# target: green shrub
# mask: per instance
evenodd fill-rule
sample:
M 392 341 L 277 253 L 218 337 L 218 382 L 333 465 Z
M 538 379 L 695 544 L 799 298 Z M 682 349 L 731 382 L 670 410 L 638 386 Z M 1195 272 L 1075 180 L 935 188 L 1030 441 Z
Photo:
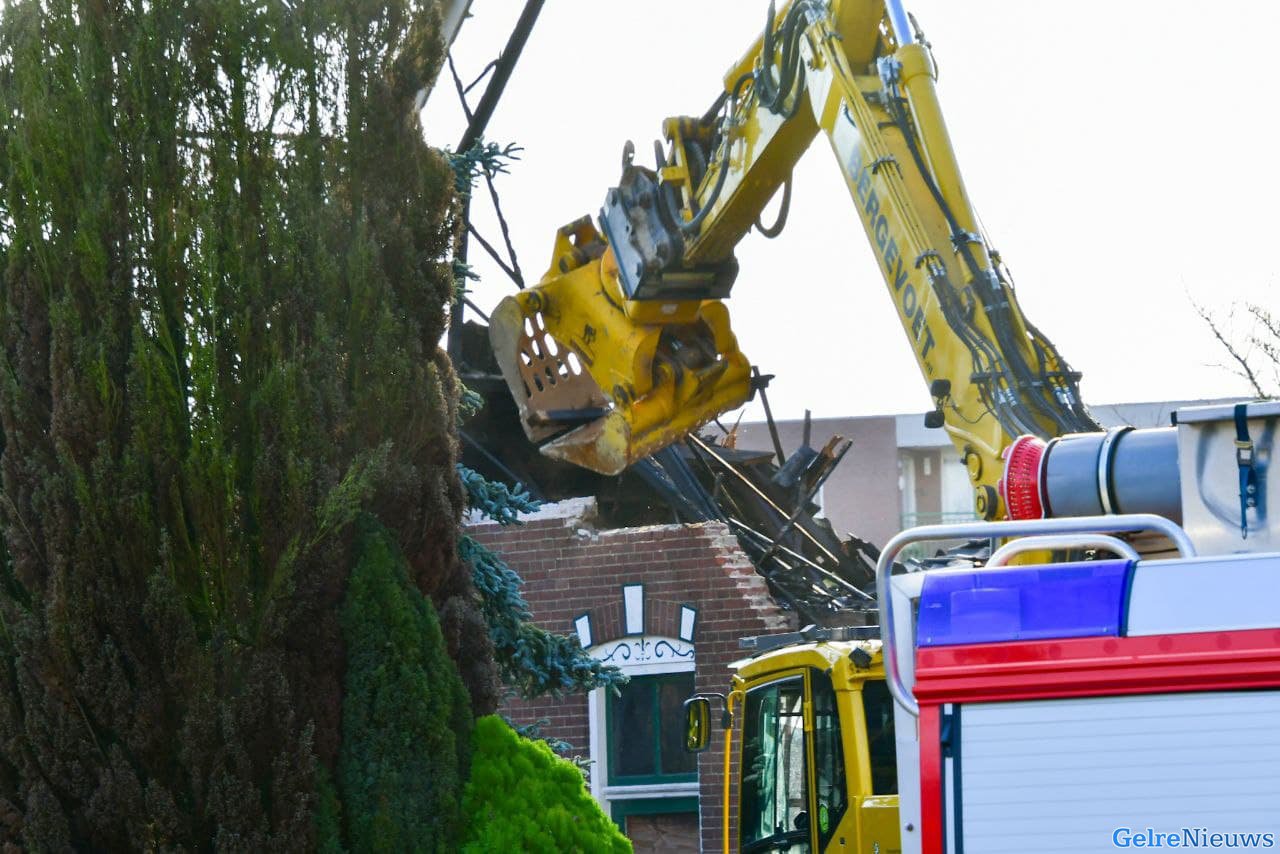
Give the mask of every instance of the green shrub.
M 458 798 L 465 778 L 471 719 L 468 695 L 445 649 L 437 617 L 430 601 L 409 582 L 405 562 L 388 533 L 370 520 L 364 520 L 359 559 L 352 572 L 342 616 L 348 659 L 343 706 L 343 739 L 338 761 L 338 779 L 347 822 L 347 838 L 354 851 L 454 851 L 459 829 Z
M 586 789 L 578 767 L 554 755 L 546 744 L 522 738 L 497 716 L 487 716 L 477 720 L 473 734 L 471 775 L 464 792 L 463 811 L 467 824 L 463 851 L 467 854 L 487 854 L 491 852 L 631 852 L 631 844 L 603 813 Z

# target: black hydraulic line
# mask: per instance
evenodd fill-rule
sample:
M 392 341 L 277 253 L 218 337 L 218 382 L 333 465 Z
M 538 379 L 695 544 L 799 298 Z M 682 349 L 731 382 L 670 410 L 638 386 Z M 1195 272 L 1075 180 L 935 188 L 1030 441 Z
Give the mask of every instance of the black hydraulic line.
M 1082 407 L 1077 381 L 1071 377 L 1071 369 L 1054 345 L 1027 319 L 1022 319 L 1037 359 L 1035 377 L 1022 376 L 1023 381 L 1034 385 L 1037 381 L 1045 392 L 1056 397 L 1055 389 L 1062 388 L 1071 399 L 1071 403 L 1052 406 L 1041 396 L 1032 397 L 1034 401 L 1043 401 L 1042 411 L 1056 424 L 1061 432 L 1077 432 L 1103 429 Z M 1012 322 L 1009 306 L 1012 300 L 1013 284 L 1007 270 L 993 258 L 993 268 L 1002 291 L 999 318 L 992 316 L 993 327 L 1006 338 L 1017 334 Z M 1047 360 L 1050 356 L 1057 363 L 1059 383 L 1055 383 L 1048 370 Z M 1030 371 L 1030 367 L 1019 361 L 1014 367 Z
M 977 285 L 986 278 L 967 245 L 967 236 L 961 228 L 925 163 L 903 109 L 901 96 L 897 95 L 895 86 L 894 97 L 888 99 L 891 116 L 901 132 L 921 176 L 947 222 L 958 250 L 963 257 Z M 1009 409 L 1017 424 L 1012 431 L 1009 424 L 1003 424 L 1005 430 L 1013 434 L 1039 432 L 1037 423 L 1026 407 L 1022 396 L 1015 394 L 1011 406 L 1005 407 L 995 400 L 993 408 L 999 421 L 1002 410 Z M 997 336 L 997 342 L 1013 362 L 1021 355 L 1002 338 L 998 324 L 993 320 L 992 327 Z M 984 347 L 990 352 L 989 359 L 993 369 L 993 380 L 1005 372 L 999 368 L 1004 362 L 987 341 Z M 1020 385 L 1032 386 L 1027 377 L 1014 376 Z M 1037 395 L 1030 394 L 1031 399 L 1038 404 L 1045 404 Z M 990 316 L 990 308 L 983 299 L 984 307 Z M 975 329 L 978 340 L 983 340 L 983 336 Z M 1016 376 L 1018 365 L 1011 364 Z M 1006 385 L 1011 378 L 1005 377 Z
M 804 81 L 799 72 L 801 58 L 799 48 L 800 41 L 803 37 L 804 30 L 799 24 L 799 12 L 791 23 L 791 30 L 784 34 L 786 41 L 784 45 L 782 61 L 782 75 L 776 102 L 770 107 L 773 111 L 783 114 L 786 119 L 793 118 L 798 112 L 803 102 L 802 96 Z M 784 109 L 787 98 L 793 95 L 791 108 Z M 792 8 L 794 12 L 801 8 L 799 4 Z
M 781 88 L 775 89 L 771 71 L 774 48 L 773 27 L 774 8 L 772 2 L 765 30 L 760 72 L 745 72 L 726 93 L 722 93 L 702 118 L 703 124 L 710 124 L 727 102 L 729 117 L 735 112 L 741 91 L 749 81 L 757 88 L 757 98 L 773 112 L 778 112 L 795 85 L 800 64 L 799 41 L 804 31 L 796 26 L 801 14 L 810 6 L 809 0 L 799 0 L 789 11 L 781 30 L 783 45 L 783 76 L 779 82 Z M 679 214 L 679 205 L 670 191 L 659 194 L 663 208 L 669 219 L 685 233 L 695 232 L 718 200 L 727 177 L 731 140 L 726 134 L 716 181 L 706 201 L 694 210 L 692 218 L 686 222 Z M 803 103 L 802 89 L 795 94 L 792 106 L 785 114 L 787 119 L 794 117 Z M 691 209 L 696 205 L 696 187 L 691 187 Z
M 776 38 L 772 25 L 775 16 L 773 4 L 771 3 L 764 33 L 758 82 L 761 105 L 778 114 L 795 85 L 800 65 L 799 42 L 804 33 L 799 21 L 811 4 L 806 0 L 799 0 L 788 11 Z M 777 42 L 782 44 L 782 54 L 780 63 L 781 75 L 776 84 L 772 75 L 772 62 Z M 794 104 L 787 117 L 793 116 L 797 109 Z
M 1062 412 L 1052 407 L 1035 389 L 1037 382 L 1022 359 L 1020 351 L 1011 337 L 1015 332 L 1010 328 L 1008 298 L 1002 287 L 1000 295 L 1001 302 L 993 305 L 982 299 L 983 306 L 999 345 L 1008 358 L 1008 366 L 1013 372 L 1013 377 L 1005 379 L 1006 385 L 1011 378 L 1027 391 L 1026 397 L 1034 408 L 1057 425 L 1059 432 L 1070 432 L 1073 418 L 1064 418 Z M 921 175 L 948 223 L 957 249 L 962 256 L 976 284 L 988 278 L 978 265 L 968 244 L 968 237 L 955 219 L 954 215 L 925 165 L 903 110 L 901 96 L 897 95 L 895 86 L 894 97 L 890 99 L 889 109 L 894 122 L 900 129 Z M 1008 432 L 1039 433 L 1038 425 L 1026 407 L 1023 395 L 1015 394 L 1012 409 L 1016 410 L 1017 430 Z M 993 354 L 992 365 L 995 369 L 1004 361 Z M 1003 407 L 997 406 L 992 409 L 998 415 Z
M 780 38 L 782 54 L 779 63 L 780 75 L 775 82 L 773 75 L 773 56 L 776 49 L 772 43 L 762 55 L 758 75 L 760 86 L 760 104 L 775 113 L 787 95 L 787 67 L 791 50 L 794 15 L 789 13 L 780 32 Z
M 695 187 L 700 183 L 707 170 L 707 156 L 698 142 L 692 139 L 686 139 L 685 150 L 686 165 L 689 172 L 690 186 Z M 662 168 L 666 164 L 660 163 L 658 168 Z
M 1074 421 L 1070 432 L 1090 432 L 1103 430 L 1101 424 L 1095 420 L 1084 405 L 1080 393 L 1078 382 L 1070 366 L 1050 340 L 1028 319 L 1024 318 L 1024 323 L 1038 358 L 1039 378 L 1046 388 L 1055 389 L 1062 388 L 1069 400 L 1066 406 Z M 996 268 L 1002 284 L 1013 291 L 1012 274 L 1000 263 Z M 1057 384 L 1047 370 L 1046 362 L 1049 357 L 1057 364 Z
M 732 141 L 731 135 L 726 133 L 723 142 L 723 152 L 721 156 L 716 181 L 705 203 L 695 211 L 691 219 L 685 222 L 680 215 L 678 202 L 673 201 L 669 185 L 662 185 L 669 190 L 660 196 L 668 214 L 683 232 L 690 233 L 698 229 L 717 201 L 727 179 Z M 743 87 L 754 79 L 754 73 L 748 72 L 739 77 L 732 88 L 728 114 L 731 116 L 736 109 L 738 99 Z M 697 203 L 694 197 L 696 188 L 691 188 L 691 207 Z
M 704 126 L 712 124 L 721 113 L 729 97 L 729 92 L 726 90 L 720 92 L 712 104 L 699 119 L 700 125 Z
M 459 87 L 464 110 L 468 115 L 468 125 L 455 149 L 459 153 L 466 152 L 482 137 L 546 0 L 528 0 L 499 58 L 494 62 L 492 75 L 475 110 L 471 112 L 466 105 L 465 92 L 455 73 L 455 81 Z M 463 312 L 460 307 L 451 313 L 446 348 L 450 355 L 456 359 L 460 353 Z M 459 237 L 456 253 L 459 261 L 466 263 L 469 237 L 465 233 Z M 465 223 L 470 221 L 470 197 L 464 204 L 462 218 Z
M 766 227 L 762 223 L 758 215 L 754 226 L 765 238 L 772 239 L 778 237 L 784 229 L 787 221 L 791 199 L 792 187 L 792 176 L 789 174 L 783 185 L 783 194 L 777 219 L 773 225 Z
M 1009 305 L 1010 297 L 1003 286 L 997 282 L 999 303 L 991 304 L 984 302 L 984 307 L 999 344 L 1008 355 L 1008 362 L 1020 386 L 1027 391 L 1027 397 L 1033 407 L 1055 424 L 1059 432 L 1069 432 L 1073 426 L 1071 418 L 1066 418 L 1060 408 L 1052 406 L 1044 396 L 1036 391 L 1037 383 L 1044 383 L 1043 368 L 1038 379 L 1023 358 L 1016 339 L 1017 332 L 1012 323 Z M 966 245 L 962 251 L 967 257 L 973 257 L 971 252 Z M 1052 389 L 1046 389 L 1050 394 Z
M 784 120 L 788 121 L 794 118 L 802 108 L 805 102 L 804 95 L 804 84 L 802 80 L 800 90 L 795 93 L 791 107 L 782 113 Z
M 944 273 L 934 278 L 940 300 L 940 305 L 949 324 L 965 344 L 976 366 L 981 366 L 984 358 L 992 365 L 993 375 L 998 369 L 1000 360 L 998 354 L 984 335 L 964 318 L 965 311 L 956 301 L 955 290 L 946 279 Z M 916 144 L 899 97 L 892 98 L 886 106 L 895 125 L 903 135 L 918 171 L 946 219 L 953 234 L 959 231 L 959 227 L 926 166 Z
M 1089 432 L 1103 429 L 1084 406 L 1080 393 L 1078 381 L 1073 375 L 1071 367 L 1053 344 L 1030 320 L 1024 317 L 1023 321 L 1038 359 L 1038 376 L 1045 387 L 1052 389 L 1061 388 L 1069 398 L 1067 407 L 1075 422 L 1071 427 L 1071 432 Z M 992 258 L 994 267 L 1001 284 L 1012 292 L 1014 288 L 1012 274 L 997 256 Z M 1057 365 L 1057 384 L 1048 370 L 1046 362 L 1050 357 Z
M 508 40 L 493 69 L 492 76 L 455 151 L 464 153 L 482 137 L 508 82 L 542 8 L 546 0 L 528 0 Z
M 770 0 L 767 10 L 766 22 L 762 39 L 762 47 L 759 73 L 756 82 L 757 91 L 762 104 L 771 101 L 776 92 L 771 72 L 772 58 L 775 48 L 775 40 L 773 24 L 776 14 L 776 6 L 774 0 Z
M 996 274 L 997 302 L 990 302 L 985 298 L 981 298 L 993 332 L 1019 387 L 1026 391 L 1025 399 L 1029 401 L 1032 407 L 1055 424 L 1059 432 L 1065 433 L 1074 429 L 1074 412 L 1063 413 L 1059 408 L 1052 406 L 1036 388 L 1039 381 L 1051 395 L 1052 391 L 1041 360 L 1038 380 L 1022 357 L 1010 316 L 1010 293 Z M 979 266 L 967 239 L 939 191 L 935 197 L 953 230 L 953 239 L 976 284 L 989 279 Z M 1033 420 L 1024 426 L 1023 432 L 1039 433 L 1036 422 Z M 1024 395 L 1015 395 L 1019 409 L 1023 408 Z M 914 138 L 907 140 L 915 155 Z M 932 176 L 925 177 L 932 184 Z M 1026 414 L 1019 419 L 1025 420 Z

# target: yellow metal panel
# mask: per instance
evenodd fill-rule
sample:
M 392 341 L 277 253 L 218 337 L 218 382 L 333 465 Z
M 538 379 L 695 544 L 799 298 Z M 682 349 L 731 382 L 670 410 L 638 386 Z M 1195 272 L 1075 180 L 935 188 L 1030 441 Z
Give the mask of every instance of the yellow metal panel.
M 901 854 L 901 835 L 898 828 L 899 820 L 899 811 L 898 798 L 894 796 L 876 796 L 861 799 L 857 809 L 859 825 L 858 830 L 858 841 L 856 851 L 860 854 Z
M 546 279 L 539 286 L 503 299 L 490 318 L 490 336 L 500 367 L 518 405 L 526 434 L 534 441 L 548 441 L 542 453 L 606 474 L 617 474 L 636 461 L 679 440 L 719 414 L 741 405 L 750 395 L 750 366 L 737 347 L 726 309 L 720 301 L 638 303 L 623 299 L 611 251 Z M 581 426 L 560 420 L 570 411 L 608 410 Z

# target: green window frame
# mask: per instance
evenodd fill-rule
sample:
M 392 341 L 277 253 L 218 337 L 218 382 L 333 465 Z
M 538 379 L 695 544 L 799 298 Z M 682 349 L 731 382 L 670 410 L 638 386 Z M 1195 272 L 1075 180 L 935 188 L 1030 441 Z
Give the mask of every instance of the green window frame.
M 605 719 L 608 763 L 607 774 L 608 785 L 641 785 L 697 781 L 696 756 L 683 751 L 683 700 L 693 693 L 694 672 L 687 671 L 650 675 L 633 675 L 630 682 L 621 689 L 622 697 L 606 691 L 606 712 Z M 620 750 L 622 739 L 635 735 L 634 728 L 629 733 L 625 718 L 628 711 L 633 714 L 648 707 L 647 720 L 641 720 L 641 736 L 648 738 L 652 749 L 653 773 L 631 774 L 620 773 L 621 764 Z M 662 702 L 664 694 L 669 702 L 664 714 Z

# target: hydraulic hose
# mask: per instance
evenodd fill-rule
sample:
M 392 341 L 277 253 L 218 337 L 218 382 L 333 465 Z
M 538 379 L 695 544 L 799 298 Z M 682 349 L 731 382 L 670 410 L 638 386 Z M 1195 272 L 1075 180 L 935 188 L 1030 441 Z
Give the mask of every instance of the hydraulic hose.
M 1076 412 L 1064 412 L 1053 407 L 1036 391 L 1037 379 L 1022 359 L 1009 318 L 1009 296 L 1000 283 L 999 303 L 982 300 L 999 348 L 992 356 L 993 375 L 1002 375 L 1005 387 L 1009 387 L 1011 379 L 1023 393 L 1015 393 L 1010 408 L 1019 432 L 1040 434 L 1038 422 L 1027 408 L 1027 402 L 1055 425 L 1058 432 L 1070 432 L 1074 427 Z M 928 169 L 902 106 L 903 99 L 893 86 L 889 100 L 889 110 L 895 124 L 903 134 L 916 166 L 947 223 L 958 251 L 976 283 L 988 278 L 977 262 L 968 244 L 968 238 L 959 224 Z M 1042 370 L 1038 381 L 1051 388 Z M 998 418 L 1002 407 L 996 405 L 993 409 Z M 975 327 L 974 332 L 982 338 L 981 334 Z M 1004 353 L 1008 360 L 999 356 Z
M 727 179 L 732 137 L 726 130 L 723 136 L 723 151 L 715 183 L 704 204 L 696 210 L 690 220 L 682 221 L 677 203 L 673 200 L 674 190 L 662 194 L 661 198 L 668 214 L 684 233 L 692 233 L 698 229 L 718 200 Z M 732 87 L 727 116 L 732 117 L 743 87 L 754 79 L 754 73 L 748 72 L 741 75 Z M 697 188 L 691 188 L 691 207 L 697 203 L 693 198 L 693 192 Z
M 894 123 L 903 135 L 918 171 L 939 208 L 975 279 L 982 279 L 981 271 L 962 237 L 963 232 L 930 172 L 920 151 L 902 106 L 902 98 L 893 87 L 887 106 Z M 1009 386 L 1009 378 L 1000 353 L 976 327 L 972 326 L 953 302 L 949 308 L 946 299 L 941 299 L 940 303 L 951 327 L 965 338 L 970 332 L 974 340 L 970 349 L 973 355 L 975 346 L 982 350 L 991 369 L 993 382 Z M 1011 435 L 1039 432 L 1035 419 L 1026 411 L 1021 396 L 1014 394 L 1012 405 L 1000 405 L 997 395 L 990 402 L 991 408 L 1004 430 Z M 940 296 L 952 297 L 954 290 L 949 283 L 939 280 L 937 289 Z M 975 365 L 981 366 L 982 360 L 975 358 Z
M 772 239 L 780 235 L 785 227 L 789 212 L 792 188 L 792 178 L 789 174 L 783 185 L 783 194 L 777 219 L 772 226 L 766 227 L 762 224 L 760 217 L 756 217 L 755 227 L 765 238 Z

